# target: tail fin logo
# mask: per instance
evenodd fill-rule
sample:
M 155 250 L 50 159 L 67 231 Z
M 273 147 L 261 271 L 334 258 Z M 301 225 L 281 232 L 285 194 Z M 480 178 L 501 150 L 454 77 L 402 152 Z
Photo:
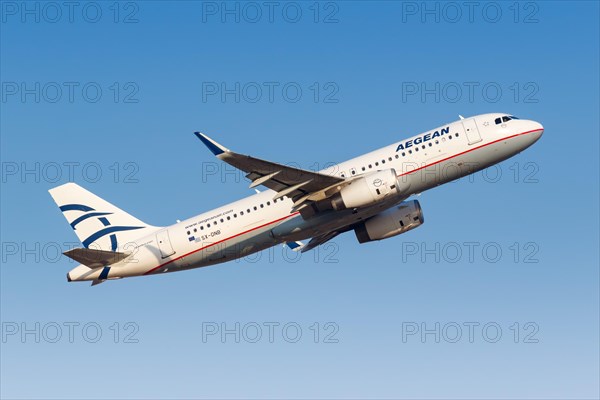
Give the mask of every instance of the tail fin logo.
M 83 246 L 87 248 L 94 242 L 103 237 L 110 234 L 111 251 L 116 251 L 118 247 L 118 244 L 116 232 L 133 230 L 145 228 L 144 226 L 120 226 L 112 225 L 107 216 L 111 215 L 114 213 L 106 212 L 100 212 L 91 207 L 81 204 L 67 204 L 59 207 L 62 212 L 71 211 L 80 211 L 84 213 L 69 223 L 73 229 L 77 231 L 77 225 L 88 219 L 96 217 L 98 221 L 102 224 L 102 228 L 98 230 L 82 241 Z

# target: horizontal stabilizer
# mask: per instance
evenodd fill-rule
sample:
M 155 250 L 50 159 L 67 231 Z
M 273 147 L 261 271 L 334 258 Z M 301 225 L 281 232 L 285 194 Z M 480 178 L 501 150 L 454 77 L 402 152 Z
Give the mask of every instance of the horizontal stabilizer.
M 116 252 L 84 248 L 76 248 L 63 253 L 63 254 L 84 265 L 91 268 L 98 268 L 114 264 L 130 256 L 129 253 Z

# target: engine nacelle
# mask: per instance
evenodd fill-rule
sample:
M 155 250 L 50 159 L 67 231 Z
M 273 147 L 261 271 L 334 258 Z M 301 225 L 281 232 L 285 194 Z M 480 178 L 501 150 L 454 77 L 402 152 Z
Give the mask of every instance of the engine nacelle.
M 411 201 L 403 202 L 397 206 L 382 212 L 361 223 L 355 229 L 355 233 L 359 243 L 364 243 L 377 240 L 381 240 L 401 234 L 420 226 L 424 221 L 423 214 L 419 203 L 416 199 Z
M 364 176 L 357 177 L 344 187 L 331 200 L 332 207 L 336 210 L 348 209 L 362 207 L 374 204 L 390 197 L 399 195 L 409 189 L 406 186 L 402 191 L 394 169 L 388 169 L 371 173 Z

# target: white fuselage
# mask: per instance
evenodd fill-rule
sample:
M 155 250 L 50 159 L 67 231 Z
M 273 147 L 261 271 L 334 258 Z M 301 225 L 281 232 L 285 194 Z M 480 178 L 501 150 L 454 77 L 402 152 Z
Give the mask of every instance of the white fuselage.
M 159 229 L 119 248 L 134 253 L 131 257 L 110 266 L 104 277 L 109 279 L 177 271 L 211 265 L 239 258 L 283 242 L 302 240 L 348 226 L 371 217 L 413 195 L 442 184 L 470 174 L 511 157 L 533 144 L 543 134 L 543 127 L 535 121 L 515 119 L 503 123 L 495 124 L 496 119 L 508 114 L 486 114 L 453 122 L 341 163 L 319 172 L 346 178 L 386 169 L 395 169 L 400 181 L 411 189 L 406 196 L 359 210 L 329 211 L 305 220 L 298 212 L 292 212 L 292 200 L 286 197 L 273 202 L 276 192 L 267 190 L 201 214 L 165 228 Z M 97 280 L 100 272 L 78 277 L 78 267 L 69 273 L 69 280 Z

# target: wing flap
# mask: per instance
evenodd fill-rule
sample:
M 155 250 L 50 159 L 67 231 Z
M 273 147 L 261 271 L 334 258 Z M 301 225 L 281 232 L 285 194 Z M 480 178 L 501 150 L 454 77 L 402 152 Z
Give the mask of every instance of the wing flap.
M 262 176 L 258 174 L 254 174 L 252 173 L 245 176 L 249 179 L 253 181 L 252 182 L 249 187 L 252 188 L 261 185 L 265 182 L 273 178 L 281 172 L 282 171 L 276 171 L 276 172 L 266 175 Z

